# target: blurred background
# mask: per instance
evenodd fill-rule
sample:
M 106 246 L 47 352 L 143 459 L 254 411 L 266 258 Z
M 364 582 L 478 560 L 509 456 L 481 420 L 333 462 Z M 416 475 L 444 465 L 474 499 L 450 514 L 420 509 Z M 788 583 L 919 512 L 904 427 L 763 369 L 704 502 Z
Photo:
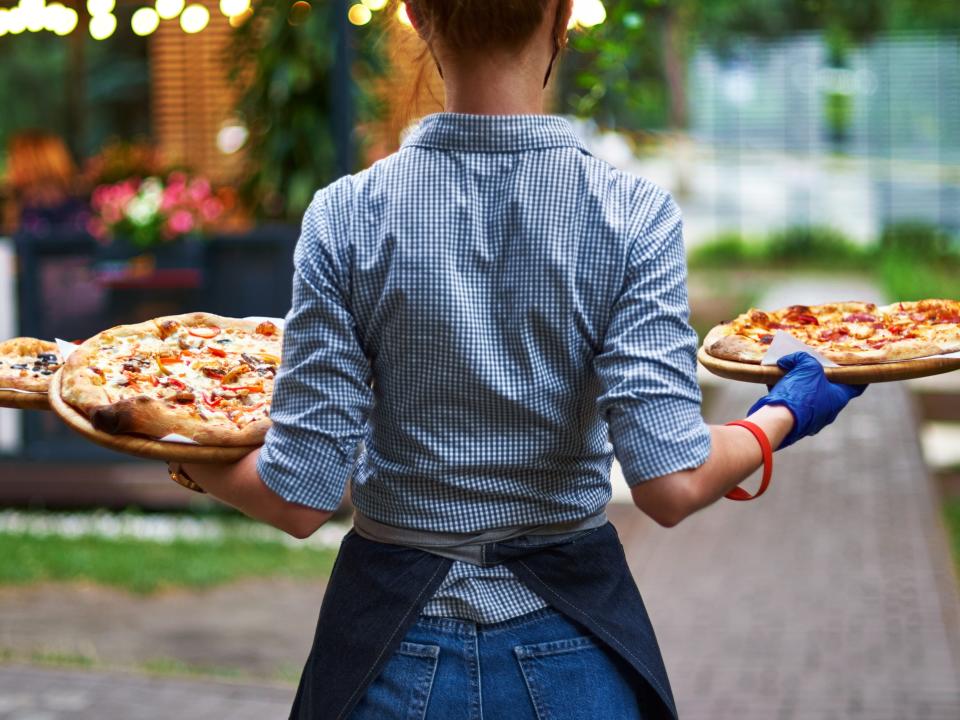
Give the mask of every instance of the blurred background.
M 0 0 L 0 336 L 82 339 L 110 325 L 196 309 L 232 315 L 283 316 L 289 308 L 292 254 L 303 212 L 315 190 L 394 151 L 411 122 L 442 108 L 443 88 L 399 5 L 382 0 L 63 0 Z M 700 332 L 749 308 L 848 299 L 887 301 L 960 296 L 960 4 L 949 0 L 576 0 L 569 45 L 550 87 L 551 111 L 570 117 L 593 154 L 668 188 L 684 211 L 692 324 Z M 960 547 L 960 373 L 870 388 L 825 434 L 778 454 L 773 488 L 756 505 L 719 504 L 667 532 L 633 510 L 616 466 L 611 511 L 659 635 L 683 718 L 960 718 L 960 612 L 956 576 Z M 171 483 L 158 463 L 139 462 L 89 444 L 47 413 L 0 409 L 0 718 L 286 718 L 338 542 L 349 525 L 349 510 L 306 542 L 294 542 Z M 715 423 L 742 416 L 760 390 L 701 374 L 705 413 Z

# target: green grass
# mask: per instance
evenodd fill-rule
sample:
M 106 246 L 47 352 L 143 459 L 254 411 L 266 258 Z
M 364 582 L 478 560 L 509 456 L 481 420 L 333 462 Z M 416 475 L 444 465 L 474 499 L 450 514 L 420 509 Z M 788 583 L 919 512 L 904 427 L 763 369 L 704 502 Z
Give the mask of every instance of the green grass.
M 944 501 L 943 508 L 944 516 L 954 560 L 958 573 L 960 573 L 960 498 L 952 498 Z
M 121 588 L 134 593 L 144 594 L 171 587 L 204 588 L 247 577 L 287 576 L 301 578 L 325 578 L 330 574 L 336 549 L 288 546 L 282 543 L 237 539 L 197 542 L 180 540 L 168 543 L 125 539 L 117 540 L 94 537 L 66 537 L 19 534 L 0 534 L 0 584 L 24 584 L 45 581 L 85 581 Z

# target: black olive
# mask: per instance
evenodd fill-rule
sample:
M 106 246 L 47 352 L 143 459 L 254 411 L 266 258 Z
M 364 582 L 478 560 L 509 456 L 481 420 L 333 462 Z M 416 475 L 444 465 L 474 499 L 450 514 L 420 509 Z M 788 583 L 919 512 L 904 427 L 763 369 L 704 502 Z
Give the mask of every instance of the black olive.
M 39 361 L 44 364 L 55 363 L 59 362 L 57 355 L 53 353 L 42 353 L 37 356 Z
M 213 342 L 220 344 L 227 344 L 232 342 L 232 340 L 228 338 L 224 338 L 222 339 L 216 340 Z
M 19 363 L 17 364 L 13 364 L 10 366 L 14 369 L 26 369 L 28 368 L 27 364 L 23 363 Z
M 48 376 L 53 374 L 53 371 L 46 369 L 45 369 L 41 371 L 42 376 L 43 375 Z

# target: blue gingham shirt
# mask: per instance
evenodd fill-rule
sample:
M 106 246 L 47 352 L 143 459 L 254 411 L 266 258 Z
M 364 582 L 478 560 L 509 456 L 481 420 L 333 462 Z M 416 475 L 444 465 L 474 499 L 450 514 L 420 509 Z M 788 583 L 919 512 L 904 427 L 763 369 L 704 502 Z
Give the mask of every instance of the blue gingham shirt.
M 611 497 L 610 468 L 615 454 L 629 485 L 704 463 L 710 451 L 709 431 L 700 414 L 701 394 L 695 378 L 696 335 L 689 325 L 680 211 L 669 195 L 644 179 L 619 171 L 589 154 L 565 119 L 553 116 L 482 116 L 441 113 L 425 117 L 396 153 L 319 191 L 306 213 L 294 258 L 294 289 L 271 412 L 273 422 L 257 464 L 262 481 L 285 499 L 327 511 L 337 508 L 349 478 L 352 500 L 359 512 L 386 525 L 457 533 L 581 520 L 602 510 Z M 458 562 L 424 612 L 496 623 L 546 605 L 502 567 L 482 568 Z

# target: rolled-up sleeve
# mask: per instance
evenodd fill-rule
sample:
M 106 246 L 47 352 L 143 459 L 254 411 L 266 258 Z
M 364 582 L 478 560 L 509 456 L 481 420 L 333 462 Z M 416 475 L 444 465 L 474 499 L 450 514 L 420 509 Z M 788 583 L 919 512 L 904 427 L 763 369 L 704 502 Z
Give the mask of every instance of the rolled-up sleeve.
M 295 252 L 292 307 L 286 317 L 281 362 L 275 381 L 271 410 L 272 422 L 256 466 L 263 482 L 284 499 L 322 510 L 336 510 L 355 462 L 357 447 L 363 437 L 372 396 L 370 366 L 359 341 L 356 324 L 348 305 L 347 281 L 330 238 L 325 219 L 322 191 L 307 210 Z
M 689 309 L 686 285 L 686 265 L 680 211 L 670 196 L 665 194 L 649 215 L 630 248 L 624 283 L 612 311 L 601 352 L 593 360 L 601 386 L 597 408 L 608 423 L 610 440 L 629 486 L 673 472 L 698 467 L 707 460 L 711 445 L 709 429 L 701 417 L 701 392 L 696 380 L 697 335 L 688 323 Z

